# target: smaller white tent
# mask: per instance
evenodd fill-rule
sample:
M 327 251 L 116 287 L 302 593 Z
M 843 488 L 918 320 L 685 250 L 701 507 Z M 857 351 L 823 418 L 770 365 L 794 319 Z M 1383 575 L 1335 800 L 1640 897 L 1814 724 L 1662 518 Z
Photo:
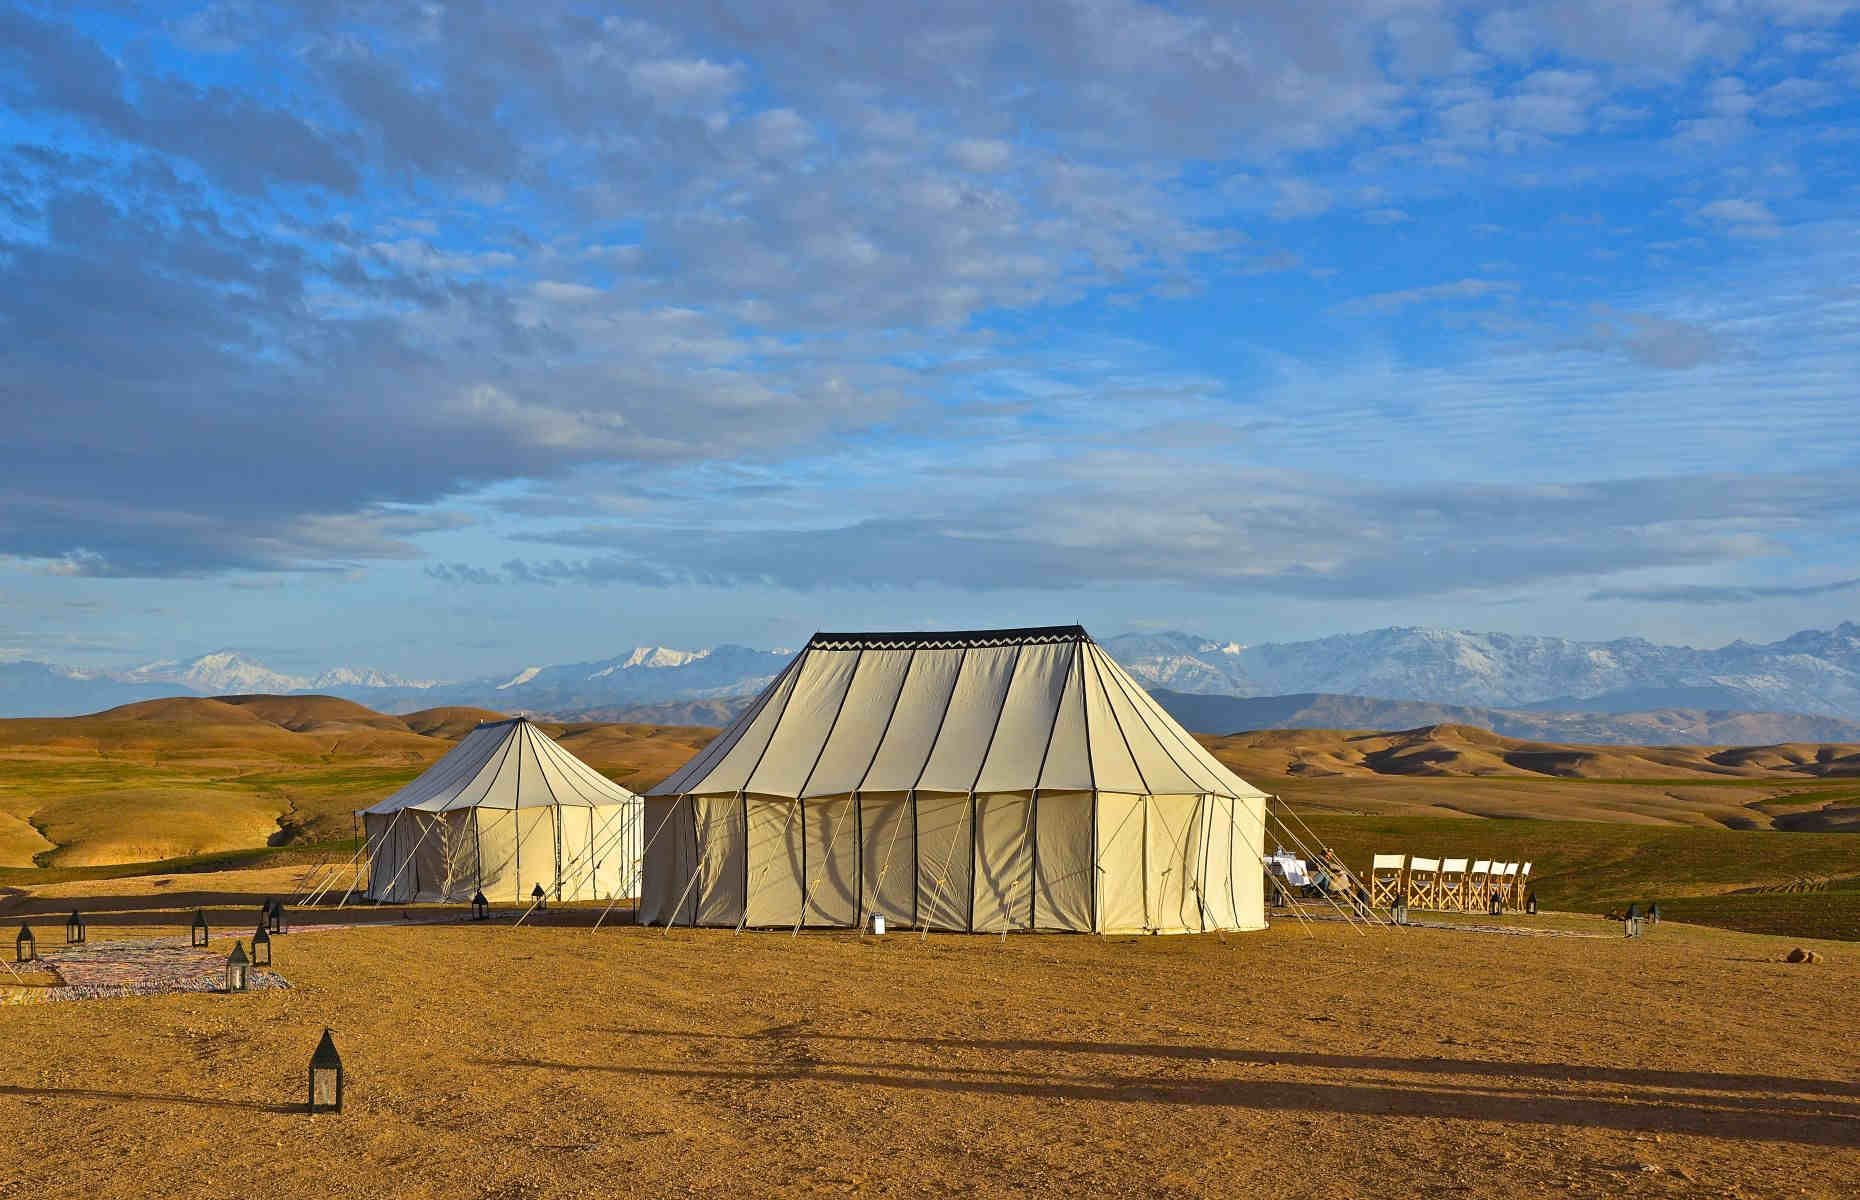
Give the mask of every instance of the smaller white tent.
M 599 774 L 522 717 L 479 725 L 427 771 L 399 791 L 362 812 L 369 880 L 366 896 L 377 901 L 467 902 L 480 889 L 491 902 L 527 901 L 539 882 L 551 900 L 604 900 L 638 895 L 642 810 L 641 797 Z

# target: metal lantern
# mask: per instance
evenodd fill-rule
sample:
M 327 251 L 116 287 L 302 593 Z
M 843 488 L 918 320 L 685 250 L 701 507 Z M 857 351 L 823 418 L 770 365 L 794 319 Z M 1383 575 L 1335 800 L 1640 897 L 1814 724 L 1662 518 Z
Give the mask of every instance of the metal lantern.
M 20 963 L 37 961 L 36 940 L 28 924 L 22 923 L 16 942 L 16 961 Z
M 235 946 L 225 962 L 225 991 L 232 993 L 242 993 L 249 990 L 250 974 L 250 961 L 244 949 L 242 941 L 236 941 Z
M 1397 925 L 1408 925 L 1408 908 L 1406 895 L 1397 895 L 1391 906 L 1390 912 L 1392 922 Z
M 533 906 L 539 911 L 545 911 L 548 903 L 545 891 L 541 884 L 537 883 L 534 887 L 532 893 Z
M 83 944 L 86 940 L 86 925 L 79 912 L 74 907 L 65 925 L 65 939 L 67 945 Z
M 285 918 L 285 911 L 282 901 L 274 898 L 269 903 L 267 917 L 269 932 L 274 933 L 283 933 L 289 931 Z
M 1503 915 L 1504 909 L 1503 900 L 1497 889 L 1490 892 L 1488 914 L 1492 916 L 1498 916 Z
M 203 910 L 197 910 L 191 929 L 191 945 L 195 947 L 207 947 L 209 939 L 209 928 Z
M 1527 893 L 1525 910 L 1526 914 L 1533 916 L 1538 914 L 1538 901 L 1534 891 Z
M 313 1114 L 321 1112 L 340 1112 L 342 1108 L 343 1088 L 343 1067 L 332 1038 L 330 1028 L 325 1027 L 320 1041 L 313 1054 L 309 1067 L 309 1092 L 308 1111 Z
M 263 967 L 270 966 L 272 962 L 272 949 L 270 936 L 265 924 L 261 922 L 255 931 L 251 959 L 253 967 Z
M 480 921 L 488 919 L 489 911 L 488 902 L 481 890 L 475 893 L 471 902 L 473 920 Z
M 1655 902 L 1649 904 L 1647 915 L 1648 924 L 1657 925 L 1660 920 L 1660 913 L 1658 904 Z

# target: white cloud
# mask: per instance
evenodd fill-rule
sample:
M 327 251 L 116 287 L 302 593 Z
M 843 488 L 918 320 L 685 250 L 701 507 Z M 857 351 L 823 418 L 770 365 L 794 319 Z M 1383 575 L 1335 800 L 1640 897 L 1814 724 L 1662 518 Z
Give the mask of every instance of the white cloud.
M 988 138 L 963 138 L 956 141 L 950 146 L 950 158 L 959 166 L 967 170 L 982 172 L 998 171 L 1009 165 L 1013 158 L 1013 147 L 1006 141 Z
M 1352 315 L 1383 314 L 1396 312 L 1414 305 L 1459 300 L 1478 300 L 1482 298 L 1515 294 L 1519 285 L 1510 281 L 1468 278 L 1452 282 L 1366 295 L 1338 305 L 1336 311 Z

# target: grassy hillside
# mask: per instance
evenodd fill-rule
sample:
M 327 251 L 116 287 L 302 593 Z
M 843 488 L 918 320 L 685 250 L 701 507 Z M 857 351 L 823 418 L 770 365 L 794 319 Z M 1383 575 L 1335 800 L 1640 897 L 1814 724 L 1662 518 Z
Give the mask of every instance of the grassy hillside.
M 1536 860 L 1539 893 L 1547 906 L 1599 910 L 1633 900 L 1659 899 L 1671 913 L 1750 929 L 1860 936 L 1860 746 L 1796 744 L 1761 747 L 1599 747 L 1520 741 L 1453 724 L 1392 733 L 1312 730 L 1267 731 L 1204 739 L 1238 773 L 1289 802 L 1356 865 L 1376 851 Z M 0 721 L 0 867 L 113 872 L 130 863 L 223 863 L 260 849 L 335 842 L 352 836 L 351 813 L 406 784 L 494 711 L 451 707 L 392 717 L 330 696 L 234 696 L 147 701 L 83 718 Z M 561 744 L 612 778 L 641 790 L 669 774 L 715 733 L 705 727 L 542 722 Z M 1804 877 L 1831 878 L 1830 889 L 1799 895 L 1755 892 Z
M 94 865 L 148 861 L 351 836 L 351 811 L 374 803 L 417 776 L 479 722 L 502 715 L 481 710 L 444 709 L 395 718 L 338 698 L 315 696 L 235 696 L 147 701 L 79 718 L 0 720 L 0 867 Z M 625 784 L 644 786 L 668 774 L 710 736 L 712 730 L 541 724 L 592 765 Z

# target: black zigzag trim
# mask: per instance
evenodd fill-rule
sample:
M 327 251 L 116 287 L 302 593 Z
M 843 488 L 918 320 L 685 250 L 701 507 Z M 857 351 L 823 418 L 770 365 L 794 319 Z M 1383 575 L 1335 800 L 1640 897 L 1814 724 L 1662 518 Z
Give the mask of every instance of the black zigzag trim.
M 910 632 L 816 633 L 807 645 L 809 650 L 914 649 L 951 649 L 981 647 L 998 647 L 1092 641 L 1089 635 L 1081 625 L 986 630 L 939 632 Z

